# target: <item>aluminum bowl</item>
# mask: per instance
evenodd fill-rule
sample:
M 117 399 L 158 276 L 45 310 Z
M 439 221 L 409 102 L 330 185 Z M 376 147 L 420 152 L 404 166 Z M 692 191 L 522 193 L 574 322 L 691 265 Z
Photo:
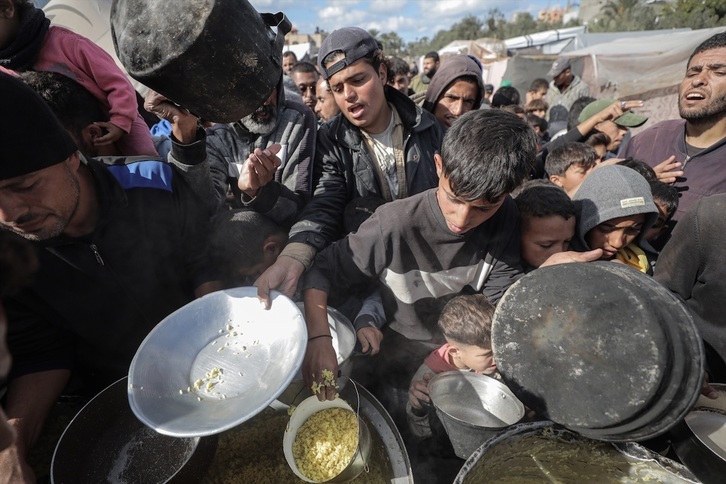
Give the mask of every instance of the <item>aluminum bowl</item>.
M 307 333 L 303 317 L 295 303 L 280 293 L 273 292 L 271 309 L 265 311 L 257 297 L 257 288 L 242 287 L 212 293 L 190 303 L 171 314 L 155 327 L 141 344 L 130 366 L 128 393 L 129 403 L 135 415 L 145 424 L 161 434 L 178 437 L 195 437 L 215 434 L 233 427 L 249 419 L 267 407 L 290 383 L 301 366 L 306 347 Z

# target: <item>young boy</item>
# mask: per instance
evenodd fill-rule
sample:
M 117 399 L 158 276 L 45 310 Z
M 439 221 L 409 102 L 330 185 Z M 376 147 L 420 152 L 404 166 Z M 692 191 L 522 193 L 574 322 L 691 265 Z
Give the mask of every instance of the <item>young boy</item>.
M 583 143 L 575 142 L 570 142 L 551 151 L 545 161 L 545 170 L 550 180 L 556 185 L 562 188 L 571 199 L 584 180 L 596 165 L 599 158 L 595 150 L 591 147 Z
M 518 216 L 514 201 L 507 195 L 522 182 L 529 172 L 536 153 L 536 141 L 534 131 L 515 115 L 494 109 L 471 111 L 458 119 L 446 133 L 441 154 L 435 154 L 435 160 L 439 179 L 438 188 L 381 206 L 356 232 L 333 244 L 319 254 L 306 278 L 304 294 L 309 337 L 308 347 L 303 365 L 303 375 L 308 385 L 315 381 L 322 384 L 321 370 L 337 371 L 337 364 L 329 336 L 325 309 L 330 289 L 345 291 L 355 284 L 375 279 L 379 281 L 388 324 L 379 355 L 375 356 L 376 382 L 386 388 L 396 401 L 383 402 L 400 425 L 405 425 L 405 406 L 410 381 L 421 360 L 444 341 L 436 323 L 442 307 L 447 299 L 464 291 L 482 293 L 494 303 L 520 275 Z M 328 387 L 326 397 L 333 398 L 334 388 Z
M 645 273 L 653 274 L 650 260 L 653 254 L 647 254 L 639 244 L 648 228 L 653 225 L 659 213 L 653 201 L 650 186 L 644 177 L 631 168 L 618 165 L 600 167 L 592 172 L 585 180 L 573 198 L 577 212 L 577 233 L 573 243 L 575 250 L 581 251 L 599 248 L 603 250 L 601 260 L 619 260 Z
M 444 306 L 438 321 L 438 326 L 447 342 L 429 354 L 411 380 L 408 404 L 406 410 L 409 428 L 414 436 L 423 438 L 431 435 L 429 420 L 431 412 L 428 383 L 435 374 L 453 370 L 472 371 L 499 379 L 492 351 L 491 338 L 491 325 L 495 307 L 482 294 L 458 296 L 452 299 Z
M 515 201 L 520 214 L 520 235 L 522 264 L 526 272 L 536 269 L 546 261 L 553 254 L 569 250 L 570 242 L 575 233 L 575 207 L 573 203 L 563 190 L 548 181 L 542 180 L 531 180 L 516 190 Z
M 676 187 L 657 180 L 648 182 L 650 183 L 653 200 L 658 210 L 658 217 L 655 223 L 647 231 L 645 235 L 646 241 L 654 246 L 662 247 L 666 241 L 657 240 L 668 231 L 668 225 L 679 205 L 679 195 Z

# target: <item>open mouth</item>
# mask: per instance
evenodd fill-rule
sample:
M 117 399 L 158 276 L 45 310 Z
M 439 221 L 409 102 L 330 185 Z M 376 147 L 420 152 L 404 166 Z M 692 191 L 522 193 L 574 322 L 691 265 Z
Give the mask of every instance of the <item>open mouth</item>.
M 693 92 L 689 92 L 684 96 L 685 100 L 690 101 L 696 101 L 705 100 L 706 96 L 702 93 L 698 92 L 695 92 L 691 91 Z

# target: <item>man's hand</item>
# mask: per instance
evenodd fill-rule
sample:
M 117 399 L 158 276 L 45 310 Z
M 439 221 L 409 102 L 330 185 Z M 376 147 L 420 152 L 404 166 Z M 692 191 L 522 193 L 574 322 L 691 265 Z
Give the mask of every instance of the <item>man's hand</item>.
M 337 392 L 334 382 L 326 381 L 322 374 L 322 370 L 329 370 L 332 374 L 334 378 L 338 376 L 338 365 L 336 353 L 332 345 L 332 338 L 322 337 L 313 339 L 308 342 L 307 349 L 303 360 L 302 371 L 303 377 L 306 387 L 310 388 L 320 385 L 320 390 L 317 394 L 318 399 L 321 401 L 334 399 Z
M 185 109 L 175 104 L 162 95 L 150 89 L 145 96 L 144 105 L 145 109 L 161 118 L 170 122 L 172 126 L 172 133 L 179 142 L 183 144 L 189 144 L 196 141 L 196 137 L 198 118 Z
M 357 338 L 361 344 L 361 349 L 364 354 L 376 355 L 379 351 L 381 342 L 383 338 L 383 333 L 376 328 L 371 326 L 362 328 L 356 332 Z
M 597 260 L 601 257 L 603 252 L 601 248 L 585 252 L 567 251 L 554 254 L 547 259 L 540 267 L 550 266 L 564 263 L 583 262 L 589 262 Z
M 413 408 L 419 409 L 422 408 L 421 402 L 430 403 L 428 384 L 433 375 L 427 372 L 423 374 L 423 379 L 415 381 L 412 383 L 409 389 L 409 402 Z
M 276 289 L 289 297 L 293 296 L 295 292 L 300 278 L 305 271 L 305 266 L 300 262 L 293 258 L 282 255 L 277 258 L 275 263 L 271 266 L 256 280 L 254 284 L 258 289 L 258 297 L 261 301 L 265 309 L 269 309 L 271 305 L 270 290 Z
M 706 371 L 703 383 L 701 393 L 703 395 L 710 399 L 717 399 L 719 396 L 719 392 L 710 385 L 710 378 L 708 373 Z
M 632 109 L 644 106 L 644 102 L 641 100 L 633 100 L 629 101 L 616 101 L 607 108 L 594 116 L 598 116 L 598 122 L 613 120 L 621 116 L 626 112 Z
M 105 129 L 107 133 L 99 137 L 94 139 L 94 146 L 100 146 L 111 145 L 120 139 L 125 133 L 122 129 L 113 123 L 109 122 L 98 121 L 98 122 L 93 123 L 100 127 Z
M 678 177 L 682 176 L 684 172 L 680 169 L 682 165 L 681 163 L 675 161 L 676 157 L 675 156 L 671 156 L 654 167 L 653 168 L 657 176 L 658 180 L 664 183 L 669 184 L 675 183 Z
M 276 171 L 282 162 L 276 155 L 281 149 L 281 144 L 274 144 L 263 150 L 257 148 L 252 152 L 242 166 L 238 182 L 238 186 L 241 191 L 253 198 L 257 195 L 258 190 L 268 183 L 273 180 Z
M 33 470 L 21 456 L 16 444 L 0 452 L 0 484 L 36 484 L 36 479 Z

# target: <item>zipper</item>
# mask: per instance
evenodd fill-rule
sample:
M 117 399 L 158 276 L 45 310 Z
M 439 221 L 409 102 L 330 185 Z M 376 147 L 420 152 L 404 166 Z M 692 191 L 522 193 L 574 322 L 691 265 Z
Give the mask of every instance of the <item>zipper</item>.
M 103 266 L 105 265 L 103 260 L 98 250 L 98 248 L 95 244 L 91 243 L 90 247 L 93 252 L 96 259 L 99 265 Z

